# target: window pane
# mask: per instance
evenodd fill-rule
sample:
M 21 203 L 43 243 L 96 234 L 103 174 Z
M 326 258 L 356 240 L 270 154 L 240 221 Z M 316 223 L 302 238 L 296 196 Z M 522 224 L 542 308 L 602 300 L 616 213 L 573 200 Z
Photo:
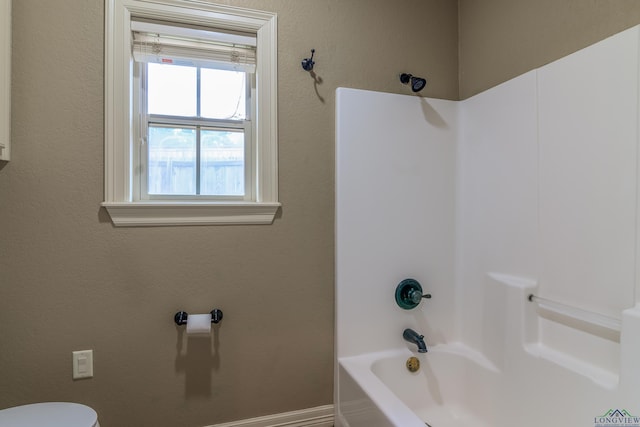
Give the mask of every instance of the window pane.
M 197 68 L 193 67 L 150 63 L 148 65 L 148 111 L 150 114 L 184 116 L 196 116 L 197 112 Z
M 196 130 L 191 128 L 181 128 L 154 126 L 149 126 L 148 149 L 148 194 L 177 194 L 192 195 L 196 194 Z
M 246 118 L 246 86 L 245 79 L 246 73 L 232 71 L 202 68 L 201 73 L 201 117 L 217 119 L 231 119 L 242 120 Z
M 244 183 L 245 166 L 244 157 L 244 132 L 239 132 L 211 130 L 202 130 L 201 137 L 201 195 L 245 195 Z

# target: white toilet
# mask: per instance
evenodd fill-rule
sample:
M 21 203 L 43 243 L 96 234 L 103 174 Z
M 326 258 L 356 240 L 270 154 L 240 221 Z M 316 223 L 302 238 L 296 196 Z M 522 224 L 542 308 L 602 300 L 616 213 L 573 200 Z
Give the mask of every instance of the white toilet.
M 25 405 L 0 410 L 0 427 L 100 427 L 97 418 L 97 413 L 89 407 L 81 404 L 61 402 L 48 402 Z

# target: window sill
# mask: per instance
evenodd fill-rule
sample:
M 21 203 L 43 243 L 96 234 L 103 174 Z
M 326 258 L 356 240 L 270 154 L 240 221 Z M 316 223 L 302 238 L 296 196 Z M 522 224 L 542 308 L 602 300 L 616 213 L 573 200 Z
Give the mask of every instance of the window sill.
M 230 202 L 192 202 L 188 203 L 182 202 L 105 202 L 101 205 L 106 208 L 115 226 L 120 227 L 153 226 L 207 225 L 271 224 L 281 203 L 240 202 L 236 203 Z

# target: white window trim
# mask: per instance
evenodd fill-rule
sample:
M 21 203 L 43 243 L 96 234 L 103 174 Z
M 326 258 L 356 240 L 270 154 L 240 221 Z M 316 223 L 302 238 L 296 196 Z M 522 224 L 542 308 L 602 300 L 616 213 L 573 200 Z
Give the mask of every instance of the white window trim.
M 218 224 L 268 224 L 272 222 L 279 207 L 277 181 L 277 29 L 276 14 L 213 4 L 200 0 L 105 0 L 105 199 L 102 204 L 107 210 L 115 226 L 213 225 Z M 257 33 L 257 58 L 256 83 L 258 90 L 256 102 L 258 116 L 254 118 L 256 145 L 256 200 L 251 202 L 159 201 L 139 201 L 133 199 L 132 107 L 131 90 L 133 83 L 131 52 L 131 37 L 130 24 L 132 16 Z

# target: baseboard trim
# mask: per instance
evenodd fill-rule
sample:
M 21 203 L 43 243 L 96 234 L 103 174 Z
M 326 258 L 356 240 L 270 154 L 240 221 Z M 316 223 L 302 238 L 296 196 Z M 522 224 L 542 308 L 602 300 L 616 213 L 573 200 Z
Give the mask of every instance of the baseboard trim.
M 300 410 L 284 413 L 271 415 L 209 426 L 206 427 L 332 427 L 334 424 L 334 409 L 333 405 L 325 405 L 317 407 Z

